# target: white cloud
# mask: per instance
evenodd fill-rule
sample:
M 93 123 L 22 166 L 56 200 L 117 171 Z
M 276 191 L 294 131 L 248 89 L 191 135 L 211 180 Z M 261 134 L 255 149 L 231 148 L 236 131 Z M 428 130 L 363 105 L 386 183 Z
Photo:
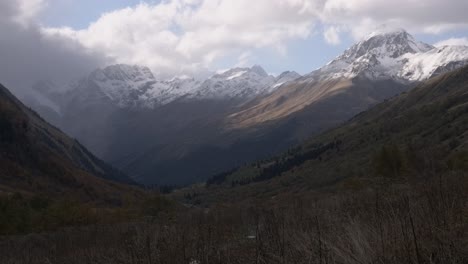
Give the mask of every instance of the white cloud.
M 331 26 L 324 31 L 324 37 L 327 43 L 334 45 L 337 45 L 341 43 L 340 35 L 339 34 L 340 30 L 336 27 Z
M 341 35 L 350 33 L 357 39 L 368 33 L 377 25 L 383 24 L 405 28 L 414 33 L 423 32 L 435 34 L 455 28 L 468 26 L 468 19 L 464 13 L 468 8 L 468 0 L 392 0 L 240 0 L 168 0 L 153 4 L 145 3 L 104 14 L 86 29 L 77 31 L 67 28 L 48 28 L 43 31 L 49 35 L 69 38 L 77 41 L 87 48 L 107 55 L 122 63 L 141 64 L 147 65 L 160 74 L 184 74 L 211 67 L 221 58 L 238 54 L 251 54 L 255 49 L 267 48 L 277 51 L 279 55 L 286 56 L 289 41 L 309 37 L 314 30 L 314 25 L 321 22 L 326 29 L 322 35 L 329 44 L 336 45 L 341 42 Z
M 434 46 L 438 47 L 445 46 L 453 46 L 455 45 L 468 46 L 468 38 L 466 37 L 462 38 L 452 38 L 435 43 Z
M 315 36 L 315 25 L 320 24 L 324 27 L 323 38 L 332 45 L 339 44 L 344 34 L 350 34 L 358 40 L 380 24 L 404 28 L 413 33 L 425 33 L 436 34 L 459 28 L 468 28 L 468 17 L 465 13 L 468 8 L 468 1 L 460 0 L 276 0 L 165 0 L 150 4 L 143 2 L 135 6 L 113 11 L 103 14 L 87 28 L 80 30 L 69 28 L 42 28 L 34 21 L 37 14 L 48 4 L 52 5 L 54 0 L 1 0 L 0 5 L 0 32 L 4 38 L 11 40 L 0 43 L 1 53 L 26 54 L 33 53 L 47 55 L 31 56 L 16 70 L 28 69 L 29 72 L 34 72 L 33 65 L 50 63 L 54 60 L 60 61 L 57 71 L 79 65 L 81 69 L 86 65 L 100 65 L 118 62 L 123 63 L 147 65 L 157 74 L 165 75 L 182 74 L 191 74 L 212 69 L 222 61 L 226 66 L 226 58 L 238 58 L 231 64 L 244 65 L 254 62 L 258 49 L 270 49 L 277 52 L 278 56 L 287 56 L 289 42 Z M 33 75 L 44 78 L 49 74 L 42 70 L 43 73 Z M 23 29 L 15 28 L 12 23 L 21 25 Z M 14 44 L 24 44 L 28 39 L 32 46 Z M 65 59 L 70 62 L 65 66 Z M 99 59 L 92 60 L 91 56 Z
M 210 67 L 217 60 L 225 56 L 248 52 L 258 48 L 270 48 L 285 55 L 287 42 L 291 40 L 307 38 L 313 29 L 313 10 L 310 0 L 279 0 L 275 1 L 267 0 L 239 0 L 233 1 L 221 0 L 173 0 L 155 4 L 142 3 L 132 8 L 127 8 L 104 14 L 86 29 L 76 31 L 69 28 L 50 28 L 44 29 L 45 34 L 65 37 L 79 41 L 87 48 L 98 51 L 115 58 L 119 62 L 126 63 L 143 64 L 150 67 L 160 74 L 169 73 L 181 73 L 193 72 L 200 68 Z
M 376 25 L 385 24 L 392 26 L 405 28 L 411 32 L 415 32 L 436 34 L 456 28 L 468 28 L 468 18 L 465 11 L 468 10 L 468 1 L 464 0 L 394 0 L 390 1 L 386 0 L 323 0 L 323 9 L 319 12 L 321 21 L 326 24 L 330 23 L 339 24 L 347 28 L 355 38 L 359 38 L 371 31 Z

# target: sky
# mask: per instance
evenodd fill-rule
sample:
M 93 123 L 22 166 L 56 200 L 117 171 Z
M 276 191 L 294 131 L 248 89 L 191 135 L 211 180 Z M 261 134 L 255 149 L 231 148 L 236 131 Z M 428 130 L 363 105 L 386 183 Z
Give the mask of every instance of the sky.
M 0 4 L 0 33 L 2 37 L 0 44 L 0 82 L 25 90 L 38 80 L 52 79 L 60 82 L 79 77 L 95 68 L 116 63 L 137 64 L 147 66 L 158 76 L 169 78 L 176 75 L 201 75 L 218 70 L 260 64 L 269 73 L 278 74 L 286 70 L 293 70 L 305 74 L 323 65 L 381 25 L 405 29 L 419 40 L 436 45 L 468 45 L 468 1 L 464 0 L 281 0 L 167 0 L 159 1 L 119 0 L 2 0 Z

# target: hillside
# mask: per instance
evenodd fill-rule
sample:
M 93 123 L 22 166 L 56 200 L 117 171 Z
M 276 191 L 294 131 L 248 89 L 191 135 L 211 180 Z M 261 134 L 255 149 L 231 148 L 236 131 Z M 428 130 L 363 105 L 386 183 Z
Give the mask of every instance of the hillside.
M 136 195 L 140 192 L 136 189 L 116 182 L 133 183 L 130 179 L 94 156 L 76 140 L 70 138 L 55 127 L 51 126 L 38 115 L 26 107 L 4 87 L 0 85 L 0 193 L 20 193 L 24 195 L 41 195 L 52 198 L 57 197 L 67 197 L 85 202 L 108 204 L 120 204 L 123 194 Z
M 194 187 L 189 193 L 196 193 L 198 202 L 237 201 L 254 197 L 265 199 L 288 193 L 303 193 L 325 188 L 339 189 L 350 185 L 363 187 L 381 177 L 389 179 L 403 179 L 409 177 L 417 177 L 424 178 L 451 170 L 467 170 L 468 163 L 468 66 L 444 75 L 430 79 L 408 92 L 392 98 L 353 118 L 344 124 L 309 140 L 281 156 L 240 168 L 232 172 L 217 175 L 209 180 L 207 187 Z

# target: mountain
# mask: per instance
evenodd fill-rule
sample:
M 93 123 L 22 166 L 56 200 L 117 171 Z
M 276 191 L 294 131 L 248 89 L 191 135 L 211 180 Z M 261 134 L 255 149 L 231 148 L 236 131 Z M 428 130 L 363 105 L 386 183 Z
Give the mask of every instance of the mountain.
M 415 40 L 413 36 L 402 29 L 381 28 L 348 49 L 344 53 L 321 68 L 278 89 L 248 108 L 231 115 L 230 124 L 234 128 L 254 126 L 260 123 L 269 122 L 290 116 L 300 111 L 307 112 L 319 112 L 328 111 L 341 112 L 342 115 L 332 115 L 332 121 L 336 124 L 366 109 L 371 105 L 402 92 L 418 83 L 436 75 L 450 71 L 468 64 L 468 46 L 446 46 L 437 48 Z M 330 118 L 326 116 L 316 124 L 318 128 L 326 126 L 320 122 L 329 122 Z
M 348 49 L 341 55 L 320 69 L 309 74 L 308 78 L 314 78 L 325 80 L 343 78 L 352 78 L 361 75 L 374 79 L 402 78 L 401 73 L 403 65 L 412 63 L 405 58 L 413 54 L 423 54 L 435 48 L 433 46 L 417 41 L 409 34 L 405 31 L 401 29 L 390 30 L 389 29 L 374 32 L 369 35 L 363 40 L 354 45 Z M 420 79 L 426 78 L 431 76 L 425 76 Z
M 114 203 L 122 199 L 123 192 L 129 194 L 138 192 L 132 188 L 117 182 L 134 184 L 133 180 L 105 163 L 92 154 L 76 140 L 72 139 L 58 129 L 49 124 L 38 115 L 24 105 L 0 84 L 0 192 L 18 192 L 26 194 L 39 194 L 51 197 L 68 196 L 90 202 Z
M 309 74 L 306 78 L 313 79 L 328 80 L 342 78 L 352 78 L 358 76 L 364 76 L 370 79 L 387 79 L 392 78 L 403 82 L 408 81 L 422 81 L 440 73 L 447 72 L 454 68 L 449 65 L 454 63 L 462 65 L 467 64 L 468 58 L 467 52 L 468 47 L 462 46 L 446 46 L 438 48 L 415 40 L 414 37 L 402 29 L 384 29 L 372 33 L 363 40 L 352 46 L 341 55 L 320 69 Z
M 281 195 L 305 193 L 325 188 L 333 188 L 344 191 L 343 187 L 350 186 L 364 191 L 381 177 L 387 178 L 387 182 L 383 185 L 386 189 L 393 180 L 395 184 L 403 184 L 404 179 L 416 182 L 428 182 L 431 177 L 442 177 L 448 173 L 452 175 L 466 171 L 468 164 L 468 66 L 427 80 L 410 91 L 388 100 L 356 116 L 344 124 L 309 139 L 281 155 L 215 176 L 208 181 L 207 187 L 194 186 L 187 192 L 195 193 L 199 202 L 241 202 L 255 197 L 261 199 L 274 199 L 275 195 Z
M 68 133 L 75 136 L 100 157 L 132 175 L 135 179 L 147 183 L 171 184 L 183 182 L 191 182 L 196 179 L 204 180 L 206 176 L 230 167 L 278 150 L 277 146 L 268 147 L 263 150 L 241 155 L 232 153 L 244 152 L 249 148 L 252 141 L 260 141 L 250 132 L 226 134 L 223 127 L 225 117 L 259 96 L 264 96 L 280 86 L 300 77 L 296 72 L 285 72 L 276 77 L 269 75 L 259 65 L 248 68 L 235 68 L 216 74 L 205 80 L 197 80 L 187 77 L 178 77 L 168 80 L 158 80 L 146 67 L 123 65 L 114 65 L 93 71 L 89 76 L 61 87 L 51 82 L 41 82 L 34 87 L 35 97 L 28 100 L 30 106 L 46 116 L 53 123 Z M 268 139 L 263 145 L 270 145 L 272 139 Z M 199 164 L 204 164 L 201 170 Z M 288 144 L 279 144 L 284 147 Z M 180 162 L 186 165 L 179 166 Z
M 115 65 L 96 70 L 86 77 L 66 85 L 56 85 L 46 81 L 35 86 L 36 95 L 28 104 L 65 132 L 77 138 L 97 156 L 124 171 L 137 181 L 149 184 L 184 184 L 207 180 L 209 176 L 254 160 L 269 157 L 313 135 L 340 124 L 374 105 L 408 90 L 430 77 L 461 67 L 467 63 L 467 47 L 436 47 L 416 41 L 407 31 L 399 29 L 382 29 L 373 33 L 351 47 L 335 59 L 321 68 L 303 76 L 293 72 L 285 72 L 277 76 L 268 75 L 260 66 L 232 69 L 217 73 L 204 80 L 181 76 L 170 79 L 161 79 L 151 73 L 148 68 L 139 66 Z
M 205 80 L 196 80 L 188 76 L 177 77 L 167 80 L 157 79 L 149 68 L 135 65 L 118 64 L 95 70 L 89 76 L 60 88 L 50 82 L 39 82 L 33 89 L 50 100 L 61 96 L 67 98 L 79 97 L 77 93 L 86 94 L 86 88 L 93 87 L 94 92 L 99 91 L 100 95 L 94 95 L 98 98 L 104 98 L 121 108 L 131 107 L 138 108 L 155 108 L 183 98 L 187 100 L 194 99 L 233 99 L 237 98 L 250 99 L 258 95 L 270 92 L 281 83 L 300 77 L 297 73 L 284 74 L 276 78 L 266 73 L 260 66 L 256 65 L 251 68 L 236 68 L 228 70 L 222 73 L 216 74 Z
M 255 97 L 256 95 L 268 92 L 272 87 L 275 81 L 274 77 L 269 75 L 259 66 L 255 66 L 251 68 L 237 68 L 231 69 L 223 73 L 215 75 L 202 83 L 200 87 L 196 88 L 194 94 L 190 96 L 201 99 L 204 98 L 243 98 L 241 97 L 250 98 Z

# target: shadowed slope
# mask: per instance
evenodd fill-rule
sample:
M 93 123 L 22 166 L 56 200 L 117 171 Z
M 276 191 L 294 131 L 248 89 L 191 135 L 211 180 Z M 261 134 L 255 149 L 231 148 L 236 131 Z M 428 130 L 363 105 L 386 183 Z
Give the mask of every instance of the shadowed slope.
M 110 180 L 132 183 L 127 177 L 95 157 L 80 144 L 46 122 L 34 112 L 27 108 L 4 87 L 0 85 L 0 191 L 7 192 L 20 192 L 28 194 L 40 194 L 51 196 L 66 195 L 88 201 L 97 201 L 112 202 L 120 199 L 122 194 L 136 192 L 133 188 L 109 181 Z

